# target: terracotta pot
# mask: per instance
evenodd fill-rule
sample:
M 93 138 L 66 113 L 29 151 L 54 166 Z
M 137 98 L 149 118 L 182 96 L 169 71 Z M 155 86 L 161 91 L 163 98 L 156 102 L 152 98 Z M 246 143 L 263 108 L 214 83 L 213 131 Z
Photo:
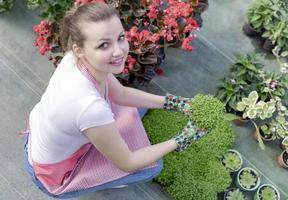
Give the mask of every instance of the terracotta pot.
M 242 29 L 245 34 L 246 35 L 250 37 L 255 37 L 260 35 L 260 33 L 253 28 L 250 23 L 245 23 L 242 28 Z
M 274 140 L 273 135 L 270 136 L 272 137 L 267 137 L 267 136 L 263 134 L 262 130 L 259 128 L 260 136 L 262 140 L 268 142 Z M 258 135 L 256 130 L 255 130 L 253 135 L 255 140 L 259 141 L 258 140 Z
M 284 150 L 278 157 L 278 162 L 281 167 L 288 169 L 288 150 Z
M 283 139 L 280 144 L 280 148 L 283 150 L 284 150 L 288 149 L 288 145 L 284 145 L 283 142 L 285 140 L 287 140 L 288 142 L 288 137 L 287 137 Z
M 249 119 L 247 119 L 239 118 L 241 119 L 237 119 L 233 120 L 234 124 L 238 126 L 245 126 L 249 121 Z

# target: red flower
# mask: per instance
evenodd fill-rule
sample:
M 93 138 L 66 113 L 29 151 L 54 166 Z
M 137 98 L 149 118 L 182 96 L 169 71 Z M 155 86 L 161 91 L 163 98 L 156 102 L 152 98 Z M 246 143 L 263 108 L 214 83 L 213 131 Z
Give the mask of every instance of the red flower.
M 134 67 L 136 63 L 136 59 L 135 59 L 130 55 L 128 55 L 127 59 L 128 65 L 129 66 L 127 66 L 129 70 L 132 70 Z
M 51 23 L 46 21 L 47 20 L 42 20 L 39 25 L 35 25 L 33 28 L 33 29 L 38 35 L 38 37 L 34 43 L 34 46 L 39 48 L 39 50 L 40 54 L 44 55 L 46 52 L 51 50 L 49 43 L 47 38 L 50 37 L 51 33 L 52 26 Z
M 164 74 L 164 70 L 162 68 L 158 67 L 156 67 L 155 70 L 154 70 L 157 75 L 162 76 Z
M 186 38 L 185 38 L 182 43 L 182 49 L 186 50 L 187 51 L 192 51 L 193 49 L 191 45 L 189 44 L 192 42 L 193 38 L 190 36 Z

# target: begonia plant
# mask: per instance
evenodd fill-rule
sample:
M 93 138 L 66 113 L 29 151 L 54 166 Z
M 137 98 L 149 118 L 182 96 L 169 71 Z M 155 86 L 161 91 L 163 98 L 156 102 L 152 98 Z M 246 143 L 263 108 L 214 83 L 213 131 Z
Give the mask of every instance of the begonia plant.
M 170 46 L 180 48 L 187 51 L 193 51 L 191 43 L 195 37 L 195 31 L 199 30 L 199 24 L 197 20 L 196 14 L 205 10 L 202 5 L 208 1 L 189 0 L 191 1 L 166 0 L 168 1 L 154 0 L 147 1 L 139 0 L 120 1 L 118 0 L 74 0 L 65 0 L 52 3 L 44 0 L 28 0 L 30 7 L 34 7 L 38 6 L 43 9 L 42 16 L 43 20 L 39 24 L 34 26 L 34 30 L 38 35 L 34 44 L 42 55 L 49 53 L 52 61 L 56 68 L 62 58 L 64 53 L 59 40 L 60 22 L 65 12 L 74 6 L 76 7 L 89 2 L 99 2 L 106 3 L 113 6 L 118 12 L 126 33 L 126 37 L 130 45 L 130 52 L 123 71 L 117 78 L 125 85 L 132 84 L 136 81 L 140 83 L 149 83 L 156 74 L 160 75 L 164 73 L 160 66 L 165 57 L 164 48 Z

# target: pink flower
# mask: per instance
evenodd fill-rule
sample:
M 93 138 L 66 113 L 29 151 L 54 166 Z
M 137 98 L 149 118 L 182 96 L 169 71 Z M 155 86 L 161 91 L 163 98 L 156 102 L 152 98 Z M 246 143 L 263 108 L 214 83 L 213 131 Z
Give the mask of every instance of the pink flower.
M 192 37 L 188 37 L 183 40 L 181 48 L 187 51 L 192 51 L 193 49 L 191 45 L 189 44 L 192 42 L 193 38 Z
M 153 7 L 153 9 L 152 7 L 147 15 L 150 19 L 157 19 L 158 10 L 157 9 Z
M 128 55 L 127 59 L 128 65 L 129 66 L 127 66 L 129 70 L 132 70 L 134 67 L 136 63 L 136 59 L 135 59 L 130 55 Z

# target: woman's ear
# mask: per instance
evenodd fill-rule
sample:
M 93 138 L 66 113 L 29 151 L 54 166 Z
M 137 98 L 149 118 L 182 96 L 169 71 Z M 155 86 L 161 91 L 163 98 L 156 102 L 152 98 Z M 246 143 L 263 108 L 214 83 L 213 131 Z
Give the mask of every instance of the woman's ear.
M 82 49 L 75 44 L 72 45 L 72 50 L 74 54 L 74 56 L 75 54 L 77 58 L 80 58 L 84 56 L 83 53 Z

